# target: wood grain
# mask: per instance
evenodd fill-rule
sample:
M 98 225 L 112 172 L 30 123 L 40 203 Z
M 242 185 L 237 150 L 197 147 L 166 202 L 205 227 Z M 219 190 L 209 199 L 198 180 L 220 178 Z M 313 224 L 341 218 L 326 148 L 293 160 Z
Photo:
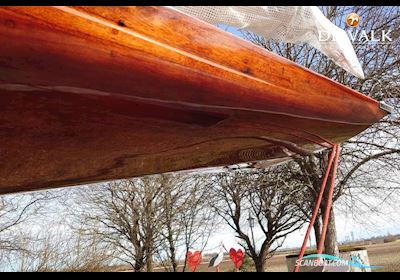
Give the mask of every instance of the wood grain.
M 174 171 L 234 164 L 244 162 L 285 158 L 298 151 L 312 152 L 329 142 L 339 142 L 356 135 L 386 115 L 377 102 L 355 91 L 212 26 L 169 8 L 161 7 L 0 7 L 0 193 L 34 190 Z

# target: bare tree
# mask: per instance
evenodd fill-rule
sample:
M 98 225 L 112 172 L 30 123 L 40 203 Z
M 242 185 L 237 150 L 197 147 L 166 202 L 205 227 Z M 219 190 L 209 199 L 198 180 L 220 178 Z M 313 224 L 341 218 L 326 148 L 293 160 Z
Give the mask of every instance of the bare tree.
M 305 44 L 297 44 L 297 45 L 273 42 L 251 33 L 244 32 L 244 36 L 251 41 L 276 53 L 335 80 L 380 101 L 384 101 L 395 107 L 395 112 L 389 117 L 347 142 L 342 144 L 342 154 L 338 173 L 339 179 L 336 185 L 334 199 L 337 206 L 344 202 L 347 208 L 354 212 L 359 208 L 360 204 L 372 210 L 377 210 L 375 206 L 371 205 L 371 200 L 366 200 L 366 194 L 374 195 L 382 202 L 388 203 L 388 197 L 393 196 L 398 188 L 398 182 L 394 181 L 396 171 L 399 167 L 400 157 L 399 137 L 400 133 L 399 109 L 400 97 L 399 87 L 400 81 L 400 42 L 399 38 L 400 10 L 398 6 L 389 7 L 367 6 L 344 7 L 340 6 L 330 6 L 328 7 L 321 7 L 325 15 L 337 25 L 345 28 L 345 16 L 351 12 L 356 12 L 361 18 L 360 26 L 370 34 L 373 29 L 376 35 L 383 31 L 390 32 L 391 41 L 376 43 L 369 43 L 364 40 L 357 40 L 354 46 L 357 54 L 362 64 L 365 74 L 365 80 L 358 79 L 335 65 L 332 61 L 315 49 Z M 296 160 L 301 168 L 305 182 L 311 186 L 309 196 L 313 197 L 318 193 L 322 178 L 322 174 L 326 167 L 327 151 L 315 155 Z M 325 246 L 326 252 L 332 254 L 338 254 L 334 214 L 332 209 Z M 317 240 L 320 230 L 318 221 L 315 230 Z M 389 176 L 381 178 L 382 171 Z M 326 205 L 322 202 L 321 209 Z
M 182 176 L 173 177 L 173 175 L 165 178 L 162 191 L 161 189 L 162 204 L 164 208 L 164 213 L 163 218 L 164 226 L 161 231 L 162 239 L 160 246 L 157 250 L 157 255 L 159 263 L 168 271 L 176 272 L 178 267 L 177 252 L 181 236 L 181 227 L 178 226 L 180 222 L 178 217 L 181 212 L 186 210 L 186 188 L 190 188 L 190 183 Z
M 83 230 L 78 229 L 74 231 L 69 227 L 65 209 L 60 201 L 68 205 L 71 201 L 66 198 L 75 191 L 71 189 L 64 189 L 33 193 L 0 196 L 1 203 L 0 218 L 1 229 L 0 270 L 11 271 L 106 271 L 111 269 L 112 259 L 110 246 L 102 242 L 95 236 L 85 235 Z
M 71 231 L 64 226 L 57 228 L 53 225 L 41 224 L 42 227 L 51 226 L 46 230 L 30 232 L 25 240 L 24 246 L 28 249 L 14 253 L 14 270 L 18 271 L 37 272 L 60 271 L 72 272 L 101 271 L 112 271 L 112 257 L 110 248 L 101 243 L 95 235 L 89 237 L 78 232 Z
M 264 171 L 238 171 L 223 173 L 216 175 L 214 181 L 213 194 L 218 200 L 214 206 L 215 210 L 235 232 L 249 256 L 253 259 L 257 271 L 261 272 L 265 270 L 265 261 L 281 246 L 287 235 L 301 228 L 306 219 L 298 207 L 297 201 L 299 193 L 303 192 L 303 187 L 293 180 L 286 176 L 291 173 L 286 170 L 288 166 L 277 167 Z M 258 246 L 253 236 L 246 232 L 247 214 L 253 215 L 257 224 L 263 235 L 261 244 Z
M 187 210 L 181 213 L 181 220 L 183 228 L 183 242 L 185 250 L 184 253 L 184 264 L 182 270 L 184 273 L 186 270 L 187 260 L 187 256 L 189 249 L 194 248 L 202 252 L 206 247 L 213 232 L 218 229 L 219 221 L 217 218 L 217 214 L 211 206 L 215 198 L 212 195 L 209 188 L 210 176 L 203 174 L 196 177 L 197 185 L 188 196 L 187 202 L 189 206 Z
M 76 210 L 77 213 L 73 213 L 78 219 L 77 224 L 84 225 L 85 234 L 98 236 L 102 242 L 111 245 L 115 250 L 115 258 L 130 265 L 134 271 L 141 271 L 146 267 L 147 271 L 152 271 L 153 257 L 159 241 L 162 223 L 161 217 L 164 215 L 164 208 L 160 199 L 163 186 L 163 176 L 153 176 L 135 179 L 116 181 L 105 184 L 99 187 L 85 188 L 81 189 L 77 194 L 77 200 L 79 205 Z
M 24 238 L 26 238 L 20 228 L 25 224 L 37 218 L 43 208 L 44 204 L 53 198 L 46 193 L 36 193 L 34 194 L 24 194 L 0 196 L 0 262 L 4 264 L 12 261 L 14 253 L 21 252 L 27 252 L 28 249 L 24 245 Z
M 215 226 L 215 214 L 209 206 L 211 200 L 207 186 L 206 181 L 207 176 L 190 174 L 186 175 L 179 174 L 175 175 L 171 175 L 165 176 L 161 197 L 164 209 L 163 224 L 161 232 L 162 239 L 160 245 L 158 253 L 158 259 L 167 271 L 178 272 L 178 259 L 182 259 L 182 254 L 177 253 L 179 249 L 183 251 L 184 261 L 182 271 L 186 271 L 186 257 L 189 249 L 198 246 L 202 250 L 207 244 L 211 233 Z

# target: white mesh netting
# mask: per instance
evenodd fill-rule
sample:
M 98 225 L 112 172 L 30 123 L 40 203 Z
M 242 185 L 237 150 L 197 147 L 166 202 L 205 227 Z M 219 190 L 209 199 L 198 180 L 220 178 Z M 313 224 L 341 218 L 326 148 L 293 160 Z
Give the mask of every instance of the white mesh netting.
M 287 7 L 271 6 L 174 6 L 172 8 L 212 24 L 223 24 L 250 31 L 264 37 L 278 42 L 295 43 L 305 42 L 316 48 L 329 57 L 338 65 L 347 71 L 360 78 L 365 78 L 362 69 L 350 40 L 345 31 L 335 25 L 325 17 L 318 7 L 312 6 L 291 6 Z

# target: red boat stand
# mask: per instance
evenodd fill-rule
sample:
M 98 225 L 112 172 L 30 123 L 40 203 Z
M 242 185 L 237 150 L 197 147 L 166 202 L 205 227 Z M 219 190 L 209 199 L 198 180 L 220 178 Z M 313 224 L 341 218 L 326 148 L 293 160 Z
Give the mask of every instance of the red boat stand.
M 317 250 L 317 254 L 321 254 L 323 250 L 325 241 L 328 223 L 329 218 L 332 205 L 332 201 L 334 188 L 340 151 L 340 147 L 339 144 L 334 144 L 331 152 L 329 156 L 328 166 L 324 175 L 319 194 L 312 215 L 300 252 L 299 256 L 294 269 L 294 273 L 299 271 L 300 262 L 304 255 L 307 245 L 308 240 L 310 236 L 311 231 L 318 215 L 318 211 L 320 207 L 327 181 L 332 168 L 332 177 L 330 182 L 330 186 L 325 211 L 323 217 L 323 226 L 320 239 Z M 331 167 L 333 163 L 333 168 Z

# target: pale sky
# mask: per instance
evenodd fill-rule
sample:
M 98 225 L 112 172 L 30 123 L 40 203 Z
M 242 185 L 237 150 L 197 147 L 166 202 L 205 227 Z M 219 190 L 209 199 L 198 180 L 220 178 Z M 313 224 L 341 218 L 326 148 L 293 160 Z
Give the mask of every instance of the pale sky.
M 384 219 L 377 215 L 371 214 L 366 214 L 365 217 L 359 217 L 358 220 L 369 219 L 369 225 L 360 223 L 363 221 L 354 221 L 351 217 L 347 217 L 342 213 L 336 211 L 336 221 L 338 240 L 341 242 L 352 239 L 352 233 L 353 233 L 355 240 L 369 238 L 375 236 L 385 235 L 389 233 L 392 234 L 400 234 L 400 223 L 394 223 L 395 220 L 400 221 L 400 216 L 398 212 L 393 212 L 393 214 L 390 218 Z M 240 248 L 234 234 L 234 232 L 226 227 L 225 227 L 214 235 L 206 249 L 206 253 L 215 252 L 219 250 L 214 248 L 222 241 L 227 249 L 232 248 Z M 304 224 L 306 225 L 300 230 L 289 235 L 281 248 L 287 248 L 300 247 L 303 241 L 308 224 Z M 255 229 L 254 233 L 255 235 L 255 239 L 258 240 L 262 238 L 262 233 L 258 230 Z M 315 240 L 312 232 L 312 246 L 315 246 Z M 212 248 L 214 250 L 207 250 Z

